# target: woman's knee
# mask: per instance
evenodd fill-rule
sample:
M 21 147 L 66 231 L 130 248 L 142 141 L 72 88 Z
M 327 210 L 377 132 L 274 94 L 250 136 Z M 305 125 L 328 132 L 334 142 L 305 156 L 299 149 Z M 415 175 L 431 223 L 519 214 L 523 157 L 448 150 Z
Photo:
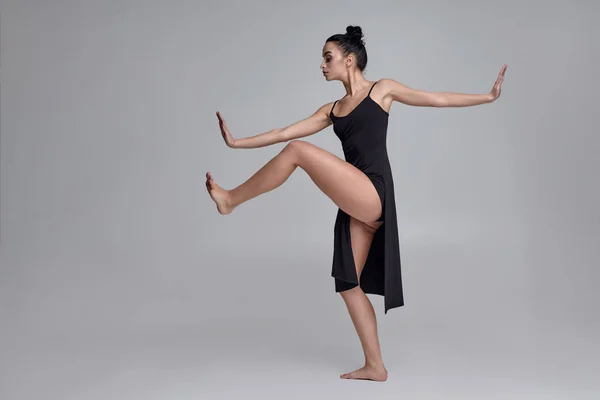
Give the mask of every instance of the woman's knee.
M 303 140 L 295 139 L 293 139 L 287 143 L 283 150 L 288 151 L 295 152 L 299 152 L 305 150 L 309 145 L 310 147 L 310 143 Z
M 364 293 L 360 285 L 360 284 L 352 288 L 344 290 L 339 292 L 340 296 L 345 300 L 343 301 L 351 301 L 356 298 L 360 297 L 365 294 Z M 360 282 L 360 278 L 359 276 L 359 280 Z
M 286 146 L 282 149 L 282 153 L 285 153 L 291 155 L 298 161 L 299 161 L 302 151 L 306 148 L 307 142 L 300 140 L 295 139 L 290 141 L 286 144 Z

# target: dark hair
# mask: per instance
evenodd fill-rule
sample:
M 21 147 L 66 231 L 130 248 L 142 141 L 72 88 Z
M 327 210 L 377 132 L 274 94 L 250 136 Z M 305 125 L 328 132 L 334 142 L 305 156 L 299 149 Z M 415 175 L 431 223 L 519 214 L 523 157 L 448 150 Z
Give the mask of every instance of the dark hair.
M 345 34 L 337 34 L 333 35 L 326 40 L 326 42 L 336 42 L 342 51 L 344 56 L 346 56 L 351 53 L 354 53 L 356 60 L 356 64 L 361 72 L 365 69 L 367 62 L 367 55 L 364 41 L 362 40 L 363 34 L 360 26 L 347 26 Z

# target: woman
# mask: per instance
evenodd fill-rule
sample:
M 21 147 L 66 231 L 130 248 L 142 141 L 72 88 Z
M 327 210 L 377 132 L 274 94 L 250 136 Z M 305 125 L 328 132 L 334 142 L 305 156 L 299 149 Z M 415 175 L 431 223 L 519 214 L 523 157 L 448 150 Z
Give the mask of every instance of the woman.
M 382 381 L 387 380 L 387 372 L 381 357 L 375 312 L 365 292 L 384 296 L 385 311 L 403 305 L 401 273 L 393 179 L 386 146 L 389 111 L 393 101 L 415 106 L 446 107 L 472 106 L 492 102 L 498 98 L 506 67 L 503 66 L 490 94 L 464 94 L 420 91 L 412 89 L 392 79 L 381 79 L 375 82 L 366 81 L 362 73 L 368 63 L 360 26 L 348 26 L 346 34 L 336 34 L 327 39 L 322 51 L 323 59 L 321 67 L 326 80 L 340 80 L 348 93 L 340 100 L 323 105 L 312 115 L 287 127 L 240 139 L 233 138 L 221 114 L 217 112 L 221 132 L 226 144 L 232 148 L 257 148 L 289 140 L 285 148 L 245 182 L 232 190 L 224 190 L 216 184 L 209 171 L 206 175 L 206 186 L 220 213 L 228 214 L 241 204 L 259 195 L 279 187 L 300 166 L 317 186 L 339 207 L 335 224 L 332 275 L 335 280 L 335 290 L 341 294 L 360 339 L 365 357 L 365 366 L 350 373 L 342 374 L 340 378 Z M 331 125 L 342 144 L 345 160 L 308 142 L 296 140 L 316 133 Z

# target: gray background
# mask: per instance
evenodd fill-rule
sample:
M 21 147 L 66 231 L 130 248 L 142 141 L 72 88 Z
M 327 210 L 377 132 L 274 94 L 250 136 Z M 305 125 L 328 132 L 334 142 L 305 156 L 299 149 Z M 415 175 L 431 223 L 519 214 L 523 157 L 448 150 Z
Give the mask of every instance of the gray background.
M 243 399 L 369 398 L 384 399 L 591 399 L 599 396 L 599 268 L 600 217 L 598 109 L 598 3 L 590 1 L 418 1 L 195 2 L 191 1 L 3 1 L 1 5 L 1 108 L 0 399 Z M 318 107 L 345 95 L 341 82 L 327 83 L 319 68 L 324 39 L 352 24 L 363 28 L 369 58 L 366 79 L 389 77 L 421 90 L 487 94 L 504 62 L 508 65 L 501 98 L 489 106 L 440 109 L 392 105 L 387 146 L 394 172 L 406 306 L 383 313 L 383 298 L 369 295 L 377 311 L 383 356 L 390 376 L 387 383 L 339 380 L 339 374 L 359 368 L 364 360 L 358 337 L 330 275 L 336 207 L 299 168 L 282 187 L 246 203 L 226 217 L 219 215 L 204 186 L 204 174 L 210 170 L 219 184 L 228 189 L 240 184 L 281 150 L 285 143 L 253 150 L 227 148 L 220 135 L 215 111 L 221 110 L 236 138 L 286 126 L 313 113 Z M 340 144 L 331 127 L 305 139 L 343 157 Z

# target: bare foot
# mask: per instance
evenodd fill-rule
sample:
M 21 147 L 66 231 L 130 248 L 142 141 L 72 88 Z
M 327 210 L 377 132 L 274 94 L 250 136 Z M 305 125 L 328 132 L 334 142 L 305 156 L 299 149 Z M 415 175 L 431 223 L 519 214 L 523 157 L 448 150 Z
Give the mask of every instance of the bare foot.
M 348 373 L 340 375 L 340 378 L 345 379 L 360 379 L 378 381 L 387 381 L 387 371 L 383 365 L 375 367 L 376 366 L 369 366 L 365 365 L 364 367 Z
M 226 215 L 232 212 L 234 208 L 229 205 L 229 191 L 223 189 L 218 185 L 214 181 L 210 172 L 206 172 L 206 186 L 209 193 L 211 197 L 216 204 L 219 214 Z

